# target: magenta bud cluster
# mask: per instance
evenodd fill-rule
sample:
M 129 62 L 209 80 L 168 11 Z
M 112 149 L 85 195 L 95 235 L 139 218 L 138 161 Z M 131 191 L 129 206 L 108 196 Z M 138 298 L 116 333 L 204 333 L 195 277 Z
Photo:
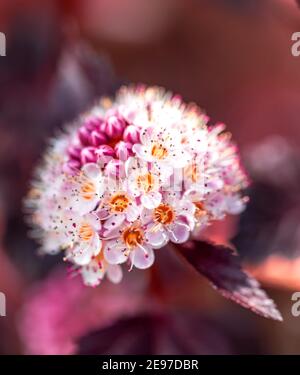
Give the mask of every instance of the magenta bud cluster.
M 104 119 L 98 116 L 92 117 L 91 115 L 87 118 L 83 120 L 81 125 L 78 129 L 75 139 L 68 149 L 68 160 L 64 168 L 65 172 L 74 174 L 80 170 L 82 166 L 88 163 L 98 163 L 103 166 L 105 166 L 110 163 L 109 170 L 118 170 L 116 160 L 125 161 L 132 155 L 132 146 L 140 141 L 140 129 L 135 125 L 130 124 L 123 116 L 113 111 L 108 111 Z

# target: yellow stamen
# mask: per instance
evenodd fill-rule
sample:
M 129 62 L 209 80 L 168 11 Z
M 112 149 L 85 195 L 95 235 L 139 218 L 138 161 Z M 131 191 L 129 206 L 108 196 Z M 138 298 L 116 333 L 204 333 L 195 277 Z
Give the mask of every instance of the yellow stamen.
M 139 188 L 140 189 L 141 189 L 146 193 L 151 192 L 149 191 L 153 190 L 155 184 L 155 180 L 154 176 L 150 173 L 146 173 L 148 174 L 138 176 L 137 179 L 137 184 Z
M 162 224 L 168 224 L 172 223 L 175 218 L 175 213 L 173 209 L 169 205 L 165 204 L 161 204 L 156 208 L 154 210 L 154 220 Z
M 94 255 L 93 260 L 95 260 L 98 265 L 98 267 L 102 269 L 102 271 L 105 271 L 105 269 L 107 265 L 107 263 L 104 257 L 104 253 L 101 249 L 101 247 L 99 252 L 95 257 Z
M 202 202 L 198 201 L 199 202 L 194 202 L 194 204 L 196 207 L 195 214 L 195 218 L 199 220 L 200 219 L 205 215 L 207 214 L 207 211 L 206 211 Z
M 91 200 L 95 194 L 96 192 L 96 188 L 94 183 L 90 181 L 88 181 L 84 183 L 81 188 L 81 194 L 85 200 Z
M 112 212 L 124 212 L 128 207 L 131 201 L 127 195 L 123 193 L 118 193 L 114 195 L 113 195 L 111 199 L 109 200 L 109 204 Z
M 135 248 L 137 246 L 142 244 L 144 240 L 144 233 L 142 229 L 139 226 L 133 225 L 124 230 L 122 235 L 123 239 L 124 242 L 129 249 Z
M 151 155 L 160 160 L 165 159 L 168 155 L 169 153 L 167 148 L 160 144 L 156 144 L 155 146 L 154 144 L 151 150 Z
M 196 183 L 199 179 L 200 178 L 199 167 L 195 164 L 193 163 L 186 168 L 185 172 L 187 177 L 188 177 L 193 181 L 191 182 Z
M 79 229 L 79 237 L 84 241 L 90 241 L 94 233 L 92 228 L 89 224 L 85 223 L 81 225 Z

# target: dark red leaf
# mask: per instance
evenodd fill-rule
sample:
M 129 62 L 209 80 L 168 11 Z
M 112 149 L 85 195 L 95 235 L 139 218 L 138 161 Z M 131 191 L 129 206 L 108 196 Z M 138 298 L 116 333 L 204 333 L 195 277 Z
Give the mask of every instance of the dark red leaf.
M 107 354 L 112 355 L 116 354 L 129 355 L 144 355 L 167 354 L 171 355 L 202 354 L 234 354 L 231 344 L 228 340 L 227 336 L 216 327 L 216 322 L 207 317 L 195 312 L 181 311 L 162 311 L 158 312 L 150 311 L 146 313 L 118 320 L 112 325 L 90 333 L 80 339 L 78 343 L 78 350 L 77 354 L 87 354 L 92 355 Z
M 177 249 L 183 256 L 196 270 L 207 278 L 212 284 L 223 296 L 264 317 L 271 318 L 275 320 L 282 321 L 282 317 L 275 304 L 260 287 L 258 281 L 245 272 L 241 267 L 238 256 L 230 248 L 201 241 L 191 241 L 182 246 L 176 246 Z

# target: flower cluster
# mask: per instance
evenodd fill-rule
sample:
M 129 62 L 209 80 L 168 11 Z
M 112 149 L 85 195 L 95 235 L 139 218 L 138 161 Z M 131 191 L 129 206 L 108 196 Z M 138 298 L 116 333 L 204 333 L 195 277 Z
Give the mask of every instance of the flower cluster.
M 137 86 L 120 88 L 114 101 L 104 98 L 73 124 L 67 127 L 64 133 L 52 141 L 42 164 L 38 169 L 35 180 L 26 202 L 34 229 L 33 234 L 40 241 L 42 252 L 49 253 L 65 250 L 65 257 L 81 275 L 86 285 L 98 285 L 105 275 L 113 282 L 118 283 L 122 277 L 121 264 L 126 263 L 132 268 L 146 269 L 154 263 L 154 250 L 161 248 L 170 241 L 178 244 L 187 241 L 193 231 L 201 231 L 213 221 L 221 219 L 227 214 L 237 214 L 242 211 L 247 200 L 241 193 L 247 185 L 247 178 L 240 164 L 237 150 L 223 124 L 208 126 L 208 117 L 194 104 L 184 105 L 181 98 L 156 87 Z

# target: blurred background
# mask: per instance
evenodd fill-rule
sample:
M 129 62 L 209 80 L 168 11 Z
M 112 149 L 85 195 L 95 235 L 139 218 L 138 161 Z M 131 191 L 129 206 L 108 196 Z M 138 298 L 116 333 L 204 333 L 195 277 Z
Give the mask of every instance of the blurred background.
M 7 295 L 7 317 L 0 317 L 0 354 L 252 354 L 300 354 L 300 319 L 291 314 L 291 295 L 300 289 L 300 152 L 299 147 L 300 59 L 291 55 L 291 35 L 300 30 L 300 10 L 295 0 L 88 0 L 0 0 L 0 31 L 6 34 L 6 57 L 0 57 L 0 291 Z M 124 282 L 117 286 L 105 284 L 96 289 L 84 288 L 78 278 L 69 279 L 60 256 L 39 257 L 36 243 L 28 238 L 22 210 L 22 199 L 26 193 L 34 166 L 39 159 L 49 136 L 92 104 L 101 95 L 112 95 L 119 86 L 130 82 L 160 85 L 182 95 L 185 101 L 193 101 L 206 110 L 212 121 L 224 121 L 240 147 L 241 154 L 252 180 L 249 206 L 240 218 L 230 218 L 211 227 L 206 236 L 221 243 L 233 243 L 241 255 L 245 267 L 256 276 L 277 304 L 284 318 L 284 323 L 268 321 L 222 298 L 206 282 L 192 272 L 169 251 L 160 252 L 157 264 L 149 273 L 136 271 L 126 275 Z

